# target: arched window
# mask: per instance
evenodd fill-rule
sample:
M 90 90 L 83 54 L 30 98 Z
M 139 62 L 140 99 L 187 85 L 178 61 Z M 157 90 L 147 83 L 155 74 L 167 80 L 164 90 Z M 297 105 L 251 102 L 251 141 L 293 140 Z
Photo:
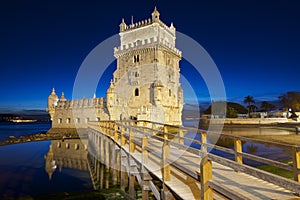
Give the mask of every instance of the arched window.
M 139 96 L 139 90 L 140 89 L 136 88 L 134 94 L 135 96 Z
M 135 63 L 139 62 L 139 55 L 134 55 L 133 58 L 133 63 Z
M 173 95 L 172 94 L 172 92 L 170 88 L 169 90 L 169 96 Z

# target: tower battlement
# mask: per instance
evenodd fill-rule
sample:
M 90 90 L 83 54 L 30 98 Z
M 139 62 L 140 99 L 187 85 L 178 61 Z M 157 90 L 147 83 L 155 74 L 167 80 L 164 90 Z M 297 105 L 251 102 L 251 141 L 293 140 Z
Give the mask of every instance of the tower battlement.
M 132 20 L 131 24 L 127 25 L 124 20 L 124 17 L 122 20 L 121 24 L 119 25 L 120 27 L 120 33 L 123 32 L 131 31 L 137 29 L 147 26 L 156 24 L 163 28 L 167 31 L 172 34 L 175 34 L 175 30 L 176 30 L 172 22 L 170 26 L 168 26 L 163 22 L 159 19 L 160 14 L 157 9 L 156 6 L 154 10 L 152 13 L 152 19 L 150 18 L 136 22 L 134 23 Z
M 102 98 L 86 98 L 78 100 L 60 101 L 60 99 L 57 103 L 57 109 L 79 109 L 88 108 L 101 107 L 105 106 L 105 98 L 101 97 Z
M 123 46 L 115 47 L 114 49 L 114 53 L 116 57 L 118 57 L 123 54 L 127 52 L 127 50 L 136 50 L 145 48 L 150 47 L 154 45 L 159 45 L 162 47 L 168 48 L 168 50 L 172 51 L 172 52 L 180 57 L 182 56 L 182 52 L 179 50 L 173 45 L 172 45 L 167 41 L 162 38 L 160 38 L 157 36 L 158 37 L 153 37 L 142 40 L 137 40 L 137 41 L 122 45 Z

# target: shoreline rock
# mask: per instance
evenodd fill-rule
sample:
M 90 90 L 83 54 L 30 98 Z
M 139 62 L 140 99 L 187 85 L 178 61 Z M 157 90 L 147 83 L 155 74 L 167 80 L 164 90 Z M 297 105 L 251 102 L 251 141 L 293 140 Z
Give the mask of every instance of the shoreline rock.
M 55 140 L 74 139 L 79 139 L 83 137 L 87 137 L 87 129 L 82 129 L 76 130 L 75 128 L 73 129 L 54 129 L 52 128 L 46 132 L 36 133 L 31 134 L 27 135 L 22 135 L 17 137 L 15 136 L 11 136 L 10 135 L 8 139 L 2 140 L 0 142 L 0 146 L 23 143 L 28 142 L 42 141 L 49 140 Z

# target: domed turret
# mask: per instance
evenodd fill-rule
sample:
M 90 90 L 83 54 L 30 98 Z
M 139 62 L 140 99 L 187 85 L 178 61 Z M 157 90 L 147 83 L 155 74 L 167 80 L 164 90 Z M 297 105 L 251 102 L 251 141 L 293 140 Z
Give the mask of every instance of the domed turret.
M 55 111 L 55 107 L 57 106 L 58 97 L 55 92 L 55 89 L 53 88 L 51 93 L 48 98 L 48 105 L 46 111 L 50 114 L 51 120 L 52 122 L 54 115 Z
M 159 18 L 160 14 L 157 9 L 155 5 L 155 8 L 153 12 L 152 13 L 152 21 L 155 22 L 159 22 Z
M 59 101 L 64 102 L 68 101 L 67 100 L 64 95 L 64 92 L 62 92 L 62 94 L 59 100 Z
M 124 19 L 123 17 L 121 24 L 119 25 L 120 29 L 120 33 L 121 32 L 125 31 L 127 25 L 126 24 L 124 21 Z
M 54 154 L 52 149 L 52 145 L 49 146 L 49 150 L 48 152 L 45 156 L 44 159 L 45 157 L 45 170 L 48 174 L 49 178 L 50 181 L 52 179 L 52 175 L 54 172 L 56 168 L 56 166 L 54 158 Z

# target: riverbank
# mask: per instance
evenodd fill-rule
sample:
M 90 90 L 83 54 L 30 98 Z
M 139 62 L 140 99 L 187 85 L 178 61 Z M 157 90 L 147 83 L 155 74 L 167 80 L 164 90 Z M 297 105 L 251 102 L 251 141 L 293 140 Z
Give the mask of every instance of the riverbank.
M 261 125 L 224 125 L 223 130 L 227 134 L 229 134 L 237 136 L 247 137 L 261 140 L 269 142 L 277 142 L 285 144 L 296 145 L 300 145 L 300 135 L 296 130 L 295 126 L 300 126 L 300 123 L 285 123 L 283 124 Z M 247 129 L 256 128 L 262 132 L 269 129 L 268 134 L 260 134 L 244 131 L 229 131 L 227 130 L 238 129 L 240 128 Z M 281 132 L 285 132 L 284 131 L 288 132 L 288 134 L 281 134 Z M 271 130 L 270 129 L 274 130 L 274 134 Z
M 300 147 L 300 135 L 294 135 L 290 134 L 292 135 L 252 135 L 248 136 L 248 137 L 257 139 L 270 142 L 276 142 L 286 144 L 295 145 L 299 145 Z
M 15 136 L 9 136 L 8 139 L 2 140 L 0 142 L 0 146 L 23 143 L 27 142 L 31 142 L 49 140 L 54 140 L 73 139 L 78 139 L 83 137 L 87 137 L 87 130 L 85 129 L 57 129 L 51 128 L 49 131 L 45 132 L 31 134 L 27 135 Z

